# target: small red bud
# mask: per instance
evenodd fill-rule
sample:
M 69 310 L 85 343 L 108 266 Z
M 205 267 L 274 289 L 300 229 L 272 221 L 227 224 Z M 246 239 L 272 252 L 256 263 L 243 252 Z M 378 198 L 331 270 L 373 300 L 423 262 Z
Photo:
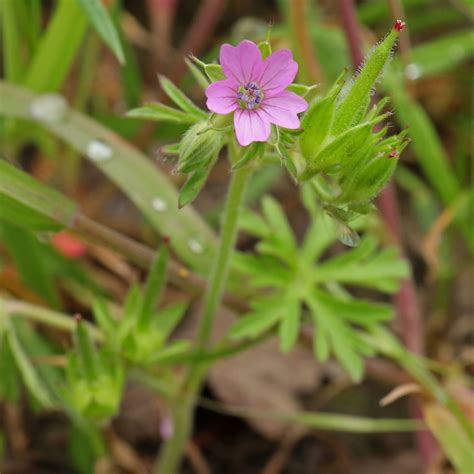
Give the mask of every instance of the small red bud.
M 404 21 L 400 20 L 396 20 L 395 24 L 394 25 L 394 29 L 398 31 L 399 32 L 403 30 L 405 28 L 406 24 Z
M 388 156 L 388 158 L 394 158 L 398 156 L 398 151 L 396 149 L 392 149 Z
M 171 236 L 163 236 L 162 242 L 164 244 L 162 245 L 169 246 L 171 238 L 169 237 Z
M 71 259 L 79 259 L 87 254 L 87 247 L 85 243 L 76 237 L 72 235 L 66 231 L 60 231 L 53 236 L 52 242 L 57 251 L 64 256 Z

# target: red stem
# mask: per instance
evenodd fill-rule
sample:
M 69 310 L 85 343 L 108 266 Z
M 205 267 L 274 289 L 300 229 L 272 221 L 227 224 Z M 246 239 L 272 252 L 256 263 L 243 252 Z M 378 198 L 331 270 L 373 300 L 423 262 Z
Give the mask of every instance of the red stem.
M 204 0 L 199 8 L 191 26 L 181 44 L 180 48 L 180 52 L 171 74 L 172 79 L 181 78 L 186 69 L 184 59 L 188 54 L 192 53 L 196 56 L 200 54 L 211 36 L 224 10 L 227 0 Z
M 416 354 L 423 355 L 424 347 L 423 328 L 417 298 L 415 286 L 412 275 L 402 282 L 399 292 L 395 297 L 395 302 L 398 318 L 402 333 L 401 337 L 407 349 Z M 353 0 L 338 0 L 341 17 L 352 58 L 354 68 L 357 69 L 363 60 L 362 41 Z M 399 211 L 395 186 L 391 182 L 382 192 L 378 199 L 378 203 L 382 219 L 399 247 L 401 252 L 404 253 Z M 433 438 L 429 432 L 423 431 L 415 434 L 419 452 L 426 466 L 429 466 L 436 452 L 436 445 Z M 419 402 L 415 399 L 411 399 L 410 410 L 413 417 L 421 418 L 421 408 Z

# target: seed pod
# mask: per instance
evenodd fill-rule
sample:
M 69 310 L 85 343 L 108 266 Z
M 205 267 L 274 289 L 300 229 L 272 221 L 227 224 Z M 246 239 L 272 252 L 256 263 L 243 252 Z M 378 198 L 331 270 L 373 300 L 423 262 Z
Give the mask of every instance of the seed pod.
M 395 26 L 380 44 L 373 49 L 366 59 L 352 86 L 336 112 L 335 120 L 332 129 L 334 134 L 338 134 L 348 129 L 354 123 L 354 119 L 357 115 L 360 107 L 364 106 L 373 88 L 392 56 L 392 51 L 400 29 Z

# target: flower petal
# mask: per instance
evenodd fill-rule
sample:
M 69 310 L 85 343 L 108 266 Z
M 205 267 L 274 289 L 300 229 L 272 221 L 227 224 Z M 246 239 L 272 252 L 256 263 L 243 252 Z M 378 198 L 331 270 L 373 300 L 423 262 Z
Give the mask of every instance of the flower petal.
M 246 146 L 255 141 L 259 141 L 263 142 L 268 140 L 271 130 L 270 122 L 264 117 L 266 116 L 259 113 L 260 109 L 256 110 L 239 109 L 234 113 L 234 123 L 237 139 L 241 146 Z
M 285 128 L 294 129 L 298 128 L 300 125 L 300 119 L 296 114 L 305 111 L 308 107 L 307 102 L 300 96 L 290 91 L 282 91 L 277 95 L 265 98 L 259 110 L 260 111 L 265 114 L 270 122 Z
M 246 85 L 249 81 L 257 79 L 261 74 L 262 60 L 261 53 L 256 44 L 248 40 L 243 40 L 235 47 L 229 44 L 224 44 L 221 46 L 219 59 L 225 74 L 228 79 L 232 79 L 241 85 Z
M 207 106 L 210 111 L 220 114 L 227 114 L 233 111 L 238 107 L 237 96 L 237 84 L 232 80 L 221 80 L 211 84 L 207 87 L 205 92 L 207 99 Z
M 263 61 L 260 78 L 256 81 L 262 89 L 265 95 L 273 94 L 283 90 L 290 84 L 292 83 L 298 70 L 298 64 L 293 59 L 292 52 L 288 49 L 282 49 L 273 53 Z

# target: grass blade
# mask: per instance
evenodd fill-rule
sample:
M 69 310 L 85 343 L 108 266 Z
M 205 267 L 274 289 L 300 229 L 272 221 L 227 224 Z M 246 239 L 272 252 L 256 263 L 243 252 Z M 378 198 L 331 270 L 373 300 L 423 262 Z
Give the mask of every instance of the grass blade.
M 38 49 L 27 72 L 24 84 L 28 88 L 38 92 L 53 91 L 58 89 L 69 71 L 86 31 L 87 23 L 87 18 L 78 4 L 74 1 L 60 1 L 55 11 L 52 19 L 38 46 Z
M 111 18 L 107 10 L 104 6 L 101 0 L 77 0 L 86 13 L 97 31 L 116 56 L 121 65 L 125 64 L 125 55 L 120 40 L 119 35 Z
M 42 122 L 45 127 L 56 136 L 63 139 L 74 149 L 85 156 L 115 183 L 119 186 L 160 234 L 170 236 L 172 247 L 184 262 L 200 273 L 205 273 L 215 250 L 216 241 L 214 233 L 194 209 L 188 206 L 178 211 L 178 193 L 167 177 L 142 154 L 108 129 L 97 122 L 76 111 L 68 110 L 67 120 L 54 122 L 46 121 Z M 0 81 L 0 94 L 3 98 L 0 102 L 0 115 L 31 120 L 31 107 L 37 96 L 23 88 L 8 84 Z M 96 154 L 98 150 L 108 154 Z M 160 207 L 156 207 L 159 201 Z

